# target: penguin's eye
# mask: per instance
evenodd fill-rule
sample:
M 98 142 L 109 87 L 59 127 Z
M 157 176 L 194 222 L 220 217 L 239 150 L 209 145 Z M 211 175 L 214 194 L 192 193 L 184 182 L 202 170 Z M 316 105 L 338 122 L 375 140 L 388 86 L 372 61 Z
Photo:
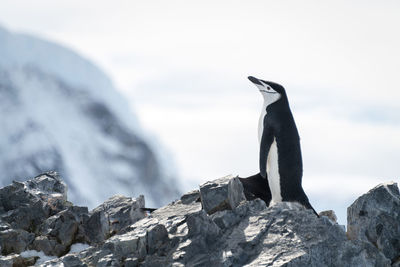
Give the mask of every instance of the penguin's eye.
M 267 86 L 267 90 L 270 90 L 272 88 L 268 87 Z

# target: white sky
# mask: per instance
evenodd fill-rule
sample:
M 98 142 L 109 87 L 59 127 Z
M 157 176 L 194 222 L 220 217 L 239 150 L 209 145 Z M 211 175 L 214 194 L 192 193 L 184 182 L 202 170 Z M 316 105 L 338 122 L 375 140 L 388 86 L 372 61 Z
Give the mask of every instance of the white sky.
M 110 75 L 117 87 L 130 101 L 143 126 L 160 140 L 170 151 L 183 181 L 183 191 L 189 190 L 206 181 L 232 173 L 247 176 L 258 171 L 257 124 L 262 98 L 246 77 L 250 75 L 280 83 L 285 86 L 302 140 L 304 168 L 303 184 L 316 210 L 333 209 L 338 213 L 341 223 L 345 223 L 345 209 L 357 196 L 379 183 L 392 180 L 398 181 L 400 153 L 400 51 L 400 1 L 170 1 L 105 1 L 3 0 L 0 4 L 0 24 L 11 30 L 29 33 L 62 43 L 94 61 Z

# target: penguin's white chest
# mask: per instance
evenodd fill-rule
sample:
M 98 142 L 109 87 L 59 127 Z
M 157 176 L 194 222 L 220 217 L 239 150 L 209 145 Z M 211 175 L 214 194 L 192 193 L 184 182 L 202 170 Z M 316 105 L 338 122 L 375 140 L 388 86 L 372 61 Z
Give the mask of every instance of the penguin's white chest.
M 281 190 L 280 183 L 279 166 L 278 159 L 278 151 L 275 136 L 272 143 L 267 156 L 267 167 L 266 165 L 268 183 L 269 185 L 272 197 L 270 205 L 278 202 L 282 202 Z M 264 103 L 259 121 L 258 134 L 259 144 L 261 144 L 261 140 L 264 126 L 263 121 L 264 123 L 264 118 L 267 114 L 266 113 L 266 108 L 267 104 Z
M 274 140 L 270 148 L 267 159 L 267 168 L 266 166 L 268 182 L 271 191 L 272 199 L 270 205 L 274 205 L 273 204 L 278 202 L 282 202 L 281 190 L 280 181 L 279 169 L 278 160 L 278 151 L 276 141 L 274 137 Z

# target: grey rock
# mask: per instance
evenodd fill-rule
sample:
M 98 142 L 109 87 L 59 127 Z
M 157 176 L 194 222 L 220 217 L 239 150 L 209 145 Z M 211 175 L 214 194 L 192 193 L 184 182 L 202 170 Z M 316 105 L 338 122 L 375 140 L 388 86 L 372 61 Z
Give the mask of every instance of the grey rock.
M 28 246 L 32 243 L 35 237 L 35 235 L 24 230 L 20 229 L 6 229 L 8 230 L 1 231 L 0 234 L 0 240 L 1 254 L 3 255 L 7 255 L 13 253 L 20 253 L 26 250 Z
M 188 228 L 188 236 L 189 238 L 198 237 L 196 236 L 207 239 L 208 243 L 214 241 L 216 237 L 217 238 L 220 233 L 220 229 L 212 220 L 202 209 L 201 211 L 194 213 L 191 214 L 187 216 L 186 221 Z
M 31 232 L 36 232 L 38 227 L 46 218 L 50 216 L 50 211 L 48 207 L 44 206 L 42 201 L 38 200 L 38 201 L 32 203 L 31 205 L 25 204 L 18 208 L 10 210 L 5 213 L 1 215 L 2 220 L 6 221 L 8 223 L 15 229 L 22 229 Z
M 31 246 L 31 248 L 36 250 L 38 251 L 42 251 L 47 255 L 53 255 L 60 256 L 64 254 L 65 254 L 67 247 L 57 242 L 57 240 L 46 236 L 37 236 Z
M 193 202 L 198 201 L 200 198 L 200 194 L 199 190 L 193 190 L 189 192 L 183 195 L 182 195 L 180 199 L 183 204 L 189 204 Z
M 164 244 L 169 241 L 168 234 L 167 230 L 163 224 L 158 224 L 153 227 L 150 228 L 147 232 L 147 237 L 146 241 L 148 249 L 147 248 L 147 253 L 149 254 L 153 254 L 160 251 Z
M 119 233 L 147 215 L 141 209 L 145 205 L 143 196 L 133 199 L 128 197 L 118 196 L 112 197 L 89 214 L 87 207 L 76 207 L 67 201 L 67 187 L 55 172 L 48 172 L 25 182 L 15 182 L 11 185 L 0 189 L 0 250 L 2 255 L 7 255 L 13 253 L 20 253 L 25 250 L 30 249 L 42 251 L 46 254 L 61 257 L 67 253 L 72 244 L 79 243 L 99 244 L 113 235 Z M 148 229 L 144 245 L 144 249 L 147 253 L 146 245 L 149 241 L 154 249 L 168 237 L 167 231 L 163 225 L 155 225 L 154 230 Z M 77 256 L 64 258 L 64 265 L 74 265 L 74 259 L 81 261 Z M 110 264 L 103 260 L 102 265 Z M 98 254 L 104 257 L 106 256 L 103 252 Z
M 188 233 L 188 228 L 186 224 L 186 216 L 201 211 L 201 204 L 197 202 L 190 204 L 184 204 L 180 201 L 171 204 L 156 210 L 151 215 L 146 217 L 127 227 L 123 233 L 115 235 L 109 238 L 101 245 L 90 249 L 85 252 L 79 253 L 78 257 L 89 265 L 97 266 L 99 261 L 109 255 L 113 255 L 112 263 L 115 257 L 122 264 L 128 258 L 133 258 L 132 265 L 138 264 L 141 266 L 165 266 L 160 264 L 160 258 L 163 259 L 169 254 L 171 254 L 172 249 L 178 245 L 179 241 L 179 237 L 185 237 Z M 165 260 L 161 262 L 165 265 Z
M 243 191 L 243 187 L 241 183 L 237 177 L 227 176 L 222 178 L 212 181 L 206 183 L 200 186 L 200 190 L 201 202 L 205 211 L 209 214 L 211 214 L 217 211 L 228 209 L 234 209 L 240 202 L 246 200 Z
M 245 202 L 241 185 L 236 178 L 226 177 L 202 185 L 200 190 L 187 193 L 179 200 L 158 209 L 147 216 L 140 210 L 144 205 L 143 195 L 136 199 L 119 196 L 114 196 L 88 214 L 88 208 L 69 206 L 46 218 L 30 233 L 22 229 L 13 229 L 16 224 L 0 221 L 0 246 L 2 250 L 0 261 L 9 266 L 20 260 L 17 254 L 30 247 L 50 255 L 62 256 L 45 262 L 39 266 L 64 266 L 68 267 L 83 266 L 313 266 L 399 266 L 399 258 L 388 258 L 387 253 L 396 249 L 396 242 L 390 246 L 383 242 L 391 232 L 385 229 L 386 233 L 380 236 L 373 236 L 366 227 L 368 238 L 362 237 L 364 226 L 354 221 L 349 235 L 357 236 L 349 241 L 343 228 L 335 222 L 334 211 L 323 212 L 319 218 L 299 204 L 286 202 L 267 207 L 264 201 L 257 199 Z M 367 223 L 381 223 L 384 227 L 393 226 L 395 222 L 390 218 L 396 218 L 398 189 L 393 185 L 386 185 L 375 188 L 360 198 L 349 209 L 354 214 L 361 214 L 354 208 L 359 206 L 365 209 L 370 206 L 376 214 L 373 218 L 367 217 L 360 221 L 369 227 Z M 76 242 L 88 242 L 92 245 L 82 251 L 68 253 L 69 247 Z M 377 239 L 377 243 L 371 242 L 371 236 Z M 36 259 L 32 258 L 29 262 L 34 263 Z M 197 201 L 201 195 L 201 202 Z
M 64 266 L 65 267 L 86 267 L 87 265 L 80 260 L 77 256 L 73 255 L 69 255 L 62 257 L 62 262 Z
M 11 225 L 7 223 L 2 221 L 0 217 L 0 232 L 3 231 L 10 229 L 11 229 Z
M 112 197 L 93 210 L 88 220 L 85 225 L 86 234 L 89 238 L 89 243 L 98 243 L 108 238 L 113 235 L 121 232 L 125 228 L 146 216 L 146 214 L 140 209 L 145 207 L 144 195 L 142 195 L 135 199 L 118 195 Z
M 332 222 L 337 223 L 337 217 L 334 211 L 332 210 L 325 210 L 327 211 L 322 211 L 317 215 L 322 216 L 324 216 L 330 219 Z
M 17 254 L 10 254 L 12 255 L 4 256 L 0 256 L 0 266 L 5 267 L 13 267 L 14 261 L 19 258 L 22 258 Z
M 24 258 L 17 254 L 9 254 L 11 255 L 4 256 L 0 256 L 0 266 L 3 267 L 20 267 L 31 266 L 35 264 L 37 258 L 35 257 Z
M 38 266 L 45 267 L 61 267 L 59 266 L 66 267 L 87 267 L 88 265 L 80 260 L 78 256 L 73 254 L 69 254 L 65 256 L 63 256 L 63 257 L 51 260 L 49 260 L 43 263 L 38 265 Z
M 137 258 L 127 258 L 124 262 L 124 267 L 135 267 L 139 266 L 139 262 Z
M 347 235 L 352 240 L 360 240 L 371 243 L 376 247 L 388 258 L 393 262 L 400 258 L 400 195 L 398 185 L 392 182 L 392 183 L 381 184 L 372 189 L 367 193 L 358 198 L 347 210 L 348 230 Z
M 325 218 L 318 218 L 311 212 L 298 205 L 289 203 L 279 203 L 267 209 L 263 201 L 256 200 L 242 203 L 232 210 L 221 211 L 210 216 L 204 211 L 198 209 L 199 203 L 185 204 L 178 201 L 158 210 L 150 216 L 143 219 L 130 226 L 128 232 L 109 238 L 103 246 L 95 248 L 88 254 L 80 255 L 82 261 L 89 265 L 104 266 L 117 266 L 124 263 L 125 259 L 133 257 L 132 266 L 264 266 L 390 266 L 390 261 L 386 258 L 370 243 L 362 241 L 348 241 L 342 227 Z M 225 217 L 238 217 L 229 223 L 229 227 L 221 228 L 213 221 L 217 218 Z M 172 209 L 176 211 L 175 216 L 167 216 Z
M 42 200 L 51 204 L 53 204 L 53 201 L 58 200 L 67 201 L 67 186 L 64 181 L 62 181 L 57 172 L 51 171 L 37 176 L 33 179 L 26 181 L 25 184 L 28 191 L 37 196 Z
M 47 255 L 52 255 L 60 257 L 68 252 L 69 248 L 73 243 L 86 241 L 85 232 L 83 226 L 84 222 L 87 221 L 88 215 L 88 209 L 85 207 L 80 207 L 72 206 L 46 219 L 41 226 L 38 232 L 40 236 L 37 237 L 34 242 L 32 248 L 43 252 Z
M 143 259 L 146 254 L 146 232 L 141 233 L 129 233 L 114 237 L 107 241 L 103 248 L 106 248 L 112 251 L 116 251 L 120 255 L 129 255 L 138 257 Z
M 237 266 L 241 265 L 258 266 L 369 266 L 388 266 L 383 264 L 388 264 L 387 259 L 380 254 L 378 250 L 366 243 L 354 244 L 347 240 L 344 232 L 341 227 L 336 224 L 332 224 L 329 220 L 319 219 L 314 216 L 311 212 L 301 209 L 293 209 L 292 205 L 285 203 L 279 203 L 268 209 L 260 211 L 256 217 L 252 211 L 249 215 L 235 228 L 227 239 L 230 241 L 226 246 L 227 263 Z M 355 246 L 362 254 L 356 254 L 351 250 Z M 348 264 L 354 262 L 362 262 L 367 264 L 356 265 Z
M 163 224 L 159 224 L 159 221 L 155 219 L 149 218 L 148 220 L 144 220 L 139 223 L 134 225 L 134 229 L 128 233 L 111 238 L 106 242 L 105 247 L 113 249 L 113 254 L 123 258 L 129 255 L 136 257 L 139 259 L 144 259 L 146 255 L 150 255 L 156 253 L 163 253 L 162 251 L 168 249 L 164 247 L 168 245 L 169 239 L 167 230 Z
M 47 172 L 36 177 L 26 182 L 14 182 L 10 185 L 0 189 L 0 216 L 1 220 L 7 222 L 15 229 L 22 229 L 31 232 L 36 232 L 39 225 L 50 216 L 60 211 L 70 205 L 66 200 L 67 186 L 61 180 L 55 172 Z
M 88 243 L 93 244 L 99 243 L 103 241 L 109 237 L 110 231 L 110 227 L 108 219 L 105 212 L 104 211 L 100 211 L 92 214 L 89 218 L 85 223 L 85 235 L 86 235 L 88 239 Z
M 211 218 L 214 222 L 219 228 L 224 229 L 232 226 L 236 224 L 240 221 L 240 217 L 233 211 L 229 210 L 222 210 L 224 211 L 219 211 L 211 215 Z
M 103 257 L 97 262 L 96 266 L 99 267 L 119 267 L 120 265 L 119 261 L 111 254 Z

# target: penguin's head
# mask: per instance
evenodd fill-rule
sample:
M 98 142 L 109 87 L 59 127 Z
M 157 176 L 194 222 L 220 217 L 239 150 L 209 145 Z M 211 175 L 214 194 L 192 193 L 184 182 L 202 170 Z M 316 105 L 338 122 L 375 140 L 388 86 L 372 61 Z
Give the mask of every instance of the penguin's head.
M 252 83 L 256 85 L 263 97 L 268 106 L 276 102 L 281 99 L 285 99 L 286 97 L 285 89 L 280 85 L 276 83 L 268 81 L 261 80 L 254 77 L 253 76 L 249 76 L 248 78 Z

